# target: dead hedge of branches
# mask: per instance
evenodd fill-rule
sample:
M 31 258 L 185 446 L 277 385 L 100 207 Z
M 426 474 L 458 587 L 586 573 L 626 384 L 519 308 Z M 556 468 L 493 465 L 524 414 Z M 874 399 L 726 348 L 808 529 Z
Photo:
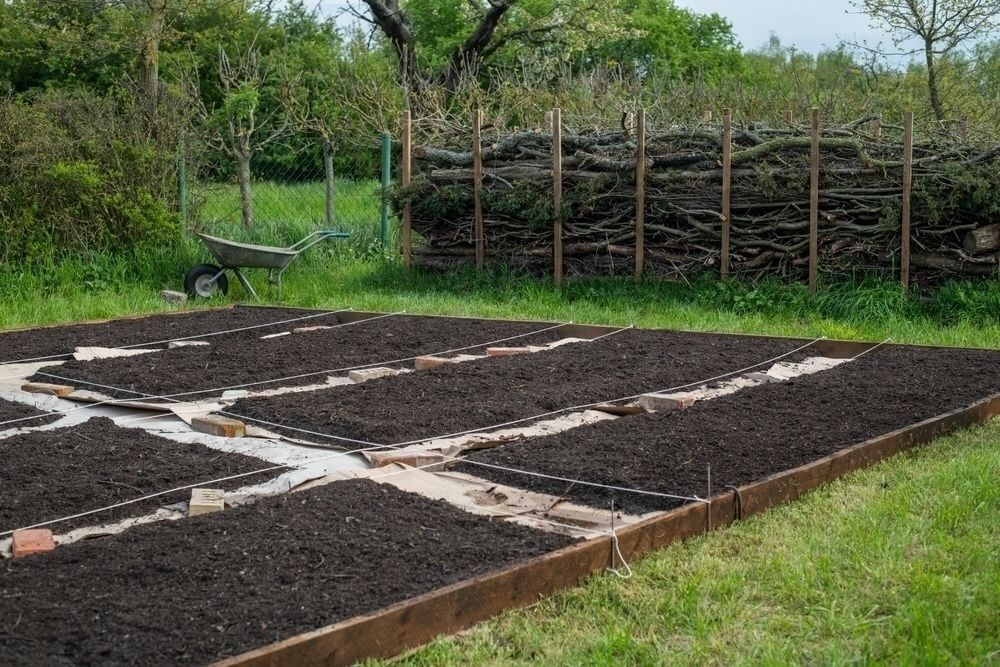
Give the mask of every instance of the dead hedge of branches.
M 898 272 L 903 149 L 901 128 L 883 125 L 877 133 L 868 118 L 820 131 L 819 264 L 823 276 L 862 271 Z M 996 276 L 1000 254 L 1000 146 L 970 145 L 951 133 L 920 136 L 914 144 L 911 248 L 915 279 L 933 280 L 944 275 Z M 746 277 L 776 276 L 800 279 L 808 269 L 810 166 L 810 132 L 808 127 L 750 125 L 733 127 L 731 217 L 731 271 Z M 645 158 L 645 271 L 679 279 L 718 267 L 721 253 L 722 139 L 721 124 L 701 124 L 648 129 Z M 631 130 L 576 131 L 567 126 L 562 137 L 563 187 L 563 245 L 566 274 L 625 274 L 633 271 L 635 250 L 635 176 L 637 145 Z M 483 207 L 486 260 L 538 273 L 552 271 L 553 219 L 552 135 L 540 130 L 505 131 L 494 129 L 483 135 Z M 419 235 L 414 252 L 418 262 L 436 267 L 466 262 L 475 255 L 473 161 L 468 133 L 438 133 L 434 144 L 414 148 L 414 177 L 410 186 L 397 190 L 393 199 L 398 212 L 409 202 L 413 229 Z

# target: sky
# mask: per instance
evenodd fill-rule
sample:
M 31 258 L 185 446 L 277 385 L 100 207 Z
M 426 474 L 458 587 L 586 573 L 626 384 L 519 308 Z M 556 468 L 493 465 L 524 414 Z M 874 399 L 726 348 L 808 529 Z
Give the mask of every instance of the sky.
M 766 44 L 772 32 L 777 35 L 783 44 L 814 53 L 826 47 L 834 47 L 841 41 L 874 43 L 886 40 L 882 34 L 869 28 L 869 18 L 857 12 L 848 0 L 677 0 L 676 4 L 701 13 L 718 13 L 730 21 L 737 37 L 745 50 L 754 50 Z

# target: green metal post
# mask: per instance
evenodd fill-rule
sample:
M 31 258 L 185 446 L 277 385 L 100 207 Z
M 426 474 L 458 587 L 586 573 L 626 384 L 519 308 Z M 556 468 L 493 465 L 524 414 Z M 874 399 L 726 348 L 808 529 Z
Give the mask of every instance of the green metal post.
M 182 221 L 185 225 L 188 221 L 187 194 L 186 163 L 186 150 L 184 138 L 180 138 L 178 148 L 178 168 L 179 204 L 179 210 Z
M 390 133 L 383 133 L 382 138 L 382 151 L 381 155 L 382 171 L 382 194 L 381 209 L 380 232 L 379 238 L 383 248 L 387 247 L 389 240 L 389 190 L 391 183 L 391 159 L 392 141 Z

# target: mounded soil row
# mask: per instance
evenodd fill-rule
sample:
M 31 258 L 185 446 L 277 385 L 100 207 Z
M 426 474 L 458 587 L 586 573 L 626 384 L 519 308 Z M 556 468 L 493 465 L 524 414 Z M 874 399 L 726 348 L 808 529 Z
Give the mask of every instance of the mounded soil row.
M 0 364 L 55 355 L 71 355 L 77 346 L 95 346 L 110 347 L 141 344 L 157 341 L 211 333 L 236 328 L 271 323 L 317 313 L 317 311 L 298 309 L 238 306 L 234 308 L 171 313 L 134 318 L 127 318 L 98 323 L 53 326 L 27 330 L 0 332 Z M 306 326 L 313 324 L 336 323 L 337 314 L 302 321 L 290 326 Z M 215 336 L 214 341 L 229 337 L 266 335 L 267 329 L 263 327 L 252 331 Z
M 706 497 L 707 465 L 711 467 L 714 494 L 727 485 L 739 486 L 816 460 L 844 448 L 973 403 L 1000 391 L 1000 352 L 885 347 L 830 370 L 748 390 L 695 405 L 681 412 L 647 414 L 578 428 L 565 433 L 515 443 L 469 455 L 467 460 L 602 484 L 677 495 Z M 461 462 L 455 469 L 504 484 L 560 496 L 596 507 L 607 507 L 614 496 L 615 505 L 631 513 L 670 509 L 682 502 L 630 493 L 620 493 Z
M 0 431 L 14 428 L 39 426 L 51 423 L 59 419 L 62 415 L 55 414 L 42 417 L 46 412 L 29 405 L 0 398 Z M 16 422 L 8 424 L 2 423 L 12 420 L 25 418 L 26 417 L 39 417 L 30 421 Z
M 43 368 L 41 372 L 120 388 L 155 396 L 263 381 L 296 375 L 389 361 L 483 343 L 545 329 L 551 325 L 532 323 L 402 315 L 377 318 L 331 329 L 321 329 L 261 340 L 259 330 L 253 339 L 210 339 L 210 346 L 188 346 L 137 356 L 89 361 L 70 361 L 62 365 Z M 541 334 L 526 336 L 510 343 L 516 345 L 550 343 L 560 338 L 557 328 Z M 326 382 L 322 374 L 256 387 L 264 389 Z M 135 393 L 98 389 L 102 393 L 135 399 Z M 74 383 L 36 375 L 34 379 L 41 381 Z M 192 395 L 193 400 L 209 398 L 213 393 Z M 316 326 L 308 320 L 303 326 Z M 471 350 L 481 354 L 486 350 Z
M 226 412 L 278 424 L 383 444 L 403 442 L 477 428 L 487 427 L 579 404 L 603 401 L 703 380 L 757 363 L 800 347 L 804 341 L 656 331 L 629 330 L 591 342 L 570 344 L 540 353 L 486 359 L 440 367 L 408 375 L 304 393 L 240 400 Z
M 507 567 L 572 543 L 569 538 L 467 514 L 446 504 L 364 480 L 339 482 L 309 491 L 260 500 L 252 505 L 180 521 L 140 526 L 119 535 L 60 547 L 50 554 L 0 563 L 0 654 L 8 665 L 149 664 L 204 664 L 374 610 L 470 577 Z
M 150 434 L 141 429 L 118 427 L 108 418 L 94 418 L 82 424 L 53 430 L 24 433 L 0 440 L 0 531 L 10 530 L 102 507 L 167 489 L 267 467 L 272 464 L 257 458 L 213 450 L 203 445 L 181 443 Z M 189 499 L 191 491 L 183 491 L 106 512 L 56 524 L 50 527 L 57 534 L 83 525 L 98 525 L 127 517 L 142 515 L 161 505 Z M 255 475 L 211 487 L 234 488 L 262 480 L 267 475 Z

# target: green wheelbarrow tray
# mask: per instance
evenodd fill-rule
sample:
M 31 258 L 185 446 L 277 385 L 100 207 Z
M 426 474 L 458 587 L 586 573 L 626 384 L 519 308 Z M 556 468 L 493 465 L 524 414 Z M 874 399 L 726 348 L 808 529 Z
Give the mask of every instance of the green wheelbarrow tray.
M 310 248 L 327 239 L 349 237 L 351 233 L 329 230 L 318 230 L 289 247 L 275 247 L 237 242 L 201 233 L 197 234 L 220 265 L 201 264 L 192 268 L 185 277 L 185 288 L 194 297 L 209 297 L 218 292 L 226 293 L 228 289 L 227 271 L 232 271 L 245 289 L 258 301 L 258 296 L 242 269 L 267 269 L 269 283 L 277 287 L 279 304 L 282 300 L 282 278 L 285 271 L 295 258 Z

